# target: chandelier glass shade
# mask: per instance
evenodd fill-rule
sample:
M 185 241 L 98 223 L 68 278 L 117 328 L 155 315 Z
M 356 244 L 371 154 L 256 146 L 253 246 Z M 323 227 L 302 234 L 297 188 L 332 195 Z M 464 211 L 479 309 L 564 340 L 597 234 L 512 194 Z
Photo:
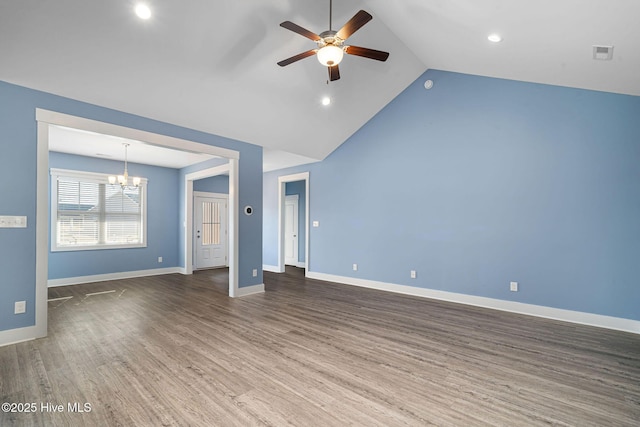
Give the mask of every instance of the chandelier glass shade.
M 344 52 L 342 48 L 331 44 L 327 44 L 321 48 L 317 51 L 317 55 L 318 61 L 322 64 L 326 66 L 333 66 L 337 65 L 343 60 Z

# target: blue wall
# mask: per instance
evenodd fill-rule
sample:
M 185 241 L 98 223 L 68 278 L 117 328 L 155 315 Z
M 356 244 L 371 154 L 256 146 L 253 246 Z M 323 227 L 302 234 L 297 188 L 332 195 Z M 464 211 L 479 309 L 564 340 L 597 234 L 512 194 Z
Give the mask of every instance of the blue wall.
M 195 191 L 225 194 L 229 194 L 229 176 L 225 175 L 220 175 L 193 181 L 193 190 Z
M 90 275 L 173 267 L 178 266 L 178 170 L 153 166 L 129 163 L 129 170 L 132 176 L 140 176 L 148 179 L 147 192 L 147 248 L 141 248 L 53 252 L 49 252 L 49 279 L 65 278 Z M 112 174 L 122 169 L 122 162 L 51 152 L 49 158 L 49 168 L 55 168 Z M 163 263 L 156 262 L 159 256 L 163 257 Z
M 298 243 L 298 262 L 305 262 L 305 250 L 306 238 L 305 234 L 306 196 L 306 181 L 297 181 L 293 182 L 289 182 L 285 183 L 285 195 L 299 195 L 298 204 L 298 234 L 299 238 Z
M 264 264 L 277 264 L 277 201 L 277 176 L 310 170 L 310 219 L 320 221 L 320 228 L 310 228 L 310 271 L 340 275 L 639 320 L 640 286 L 640 184 L 640 97 L 629 96 L 495 79 L 431 70 L 418 79 L 323 162 L 264 174 L 265 221 Z M 520 292 L 509 292 L 509 281 L 519 281 Z M 428 92 L 422 84 L 427 77 L 436 83 Z M 409 279 L 409 270 L 417 269 L 418 279 Z M 357 272 L 351 270 L 352 262 L 360 265 Z
M 27 215 L 28 227 L 24 229 L 0 229 L 0 331 L 35 325 L 35 320 L 36 184 L 37 123 L 35 119 L 35 109 L 39 108 L 142 130 L 238 151 L 240 155 L 238 195 L 241 205 L 250 204 L 256 207 L 260 206 L 262 201 L 262 148 L 249 144 L 93 105 L 6 83 L 0 82 L 0 175 L 0 215 Z M 262 283 L 261 268 L 258 278 L 251 277 L 251 269 L 262 266 L 262 246 L 261 241 L 262 229 L 262 210 L 258 208 L 250 218 L 240 217 L 239 224 L 240 277 L 239 286 L 247 286 Z M 19 315 L 13 315 L 14 301 L 27 301 L 27 313 Z M 184 234 L 181 217 L 178 223 L 179 230 Z M 179 183 L 179 191 L 185 186 Z M 19 182 L 19 192 L 15 189 Z

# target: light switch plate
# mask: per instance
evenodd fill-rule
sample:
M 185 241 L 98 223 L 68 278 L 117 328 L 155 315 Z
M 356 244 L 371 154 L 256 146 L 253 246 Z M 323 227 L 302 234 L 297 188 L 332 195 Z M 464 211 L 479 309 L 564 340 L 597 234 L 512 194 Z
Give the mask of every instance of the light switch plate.
M 313 221 L 313 224 L 312 222 L 313 227 L 319 227 L 319 221 Z

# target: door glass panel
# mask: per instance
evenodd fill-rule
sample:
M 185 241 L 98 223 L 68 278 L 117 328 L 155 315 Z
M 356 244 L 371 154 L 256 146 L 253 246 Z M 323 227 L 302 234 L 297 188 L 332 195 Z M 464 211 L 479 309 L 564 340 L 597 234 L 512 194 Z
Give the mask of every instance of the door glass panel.
M 221 203 L 213 202 L 205 202 L 202 203 L 202 237 L 201 239 L 202 245 L 216 245 L 220 244 L 221 216 Z

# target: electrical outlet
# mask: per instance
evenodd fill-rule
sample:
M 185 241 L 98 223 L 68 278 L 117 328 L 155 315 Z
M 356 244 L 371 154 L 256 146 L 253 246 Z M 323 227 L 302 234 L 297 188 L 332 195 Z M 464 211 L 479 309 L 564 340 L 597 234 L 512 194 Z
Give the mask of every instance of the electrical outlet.
M 258 270 L 257 269 L 253 269 L 252 272 L 253 277 L 257 277 L 258 273 Z
M 0 216 L 0 228 L 27 228 L 27 216 Z
M 352 267 L 353 269 L 353 271 L 357 271 L 358 270 L 358 266 L 355 262 Z
M 159 256 L 161 257 L 158 257 L 158 263 L 162 263 L 163 261 L 163 257 Z
M 410 272 L 410 276 L 413 280 L 414 279 L 418 276 L 417 275 L 415 270 L 411 270 Z
M 512 282 L 514 281 L 510 282 L 510 291 L 515 292 L 519 291 L 518 290 L 518 282 Z
M 21 314 L 26 312 L 26 301 L 16 301 L 14 305 L 14 314 Z

